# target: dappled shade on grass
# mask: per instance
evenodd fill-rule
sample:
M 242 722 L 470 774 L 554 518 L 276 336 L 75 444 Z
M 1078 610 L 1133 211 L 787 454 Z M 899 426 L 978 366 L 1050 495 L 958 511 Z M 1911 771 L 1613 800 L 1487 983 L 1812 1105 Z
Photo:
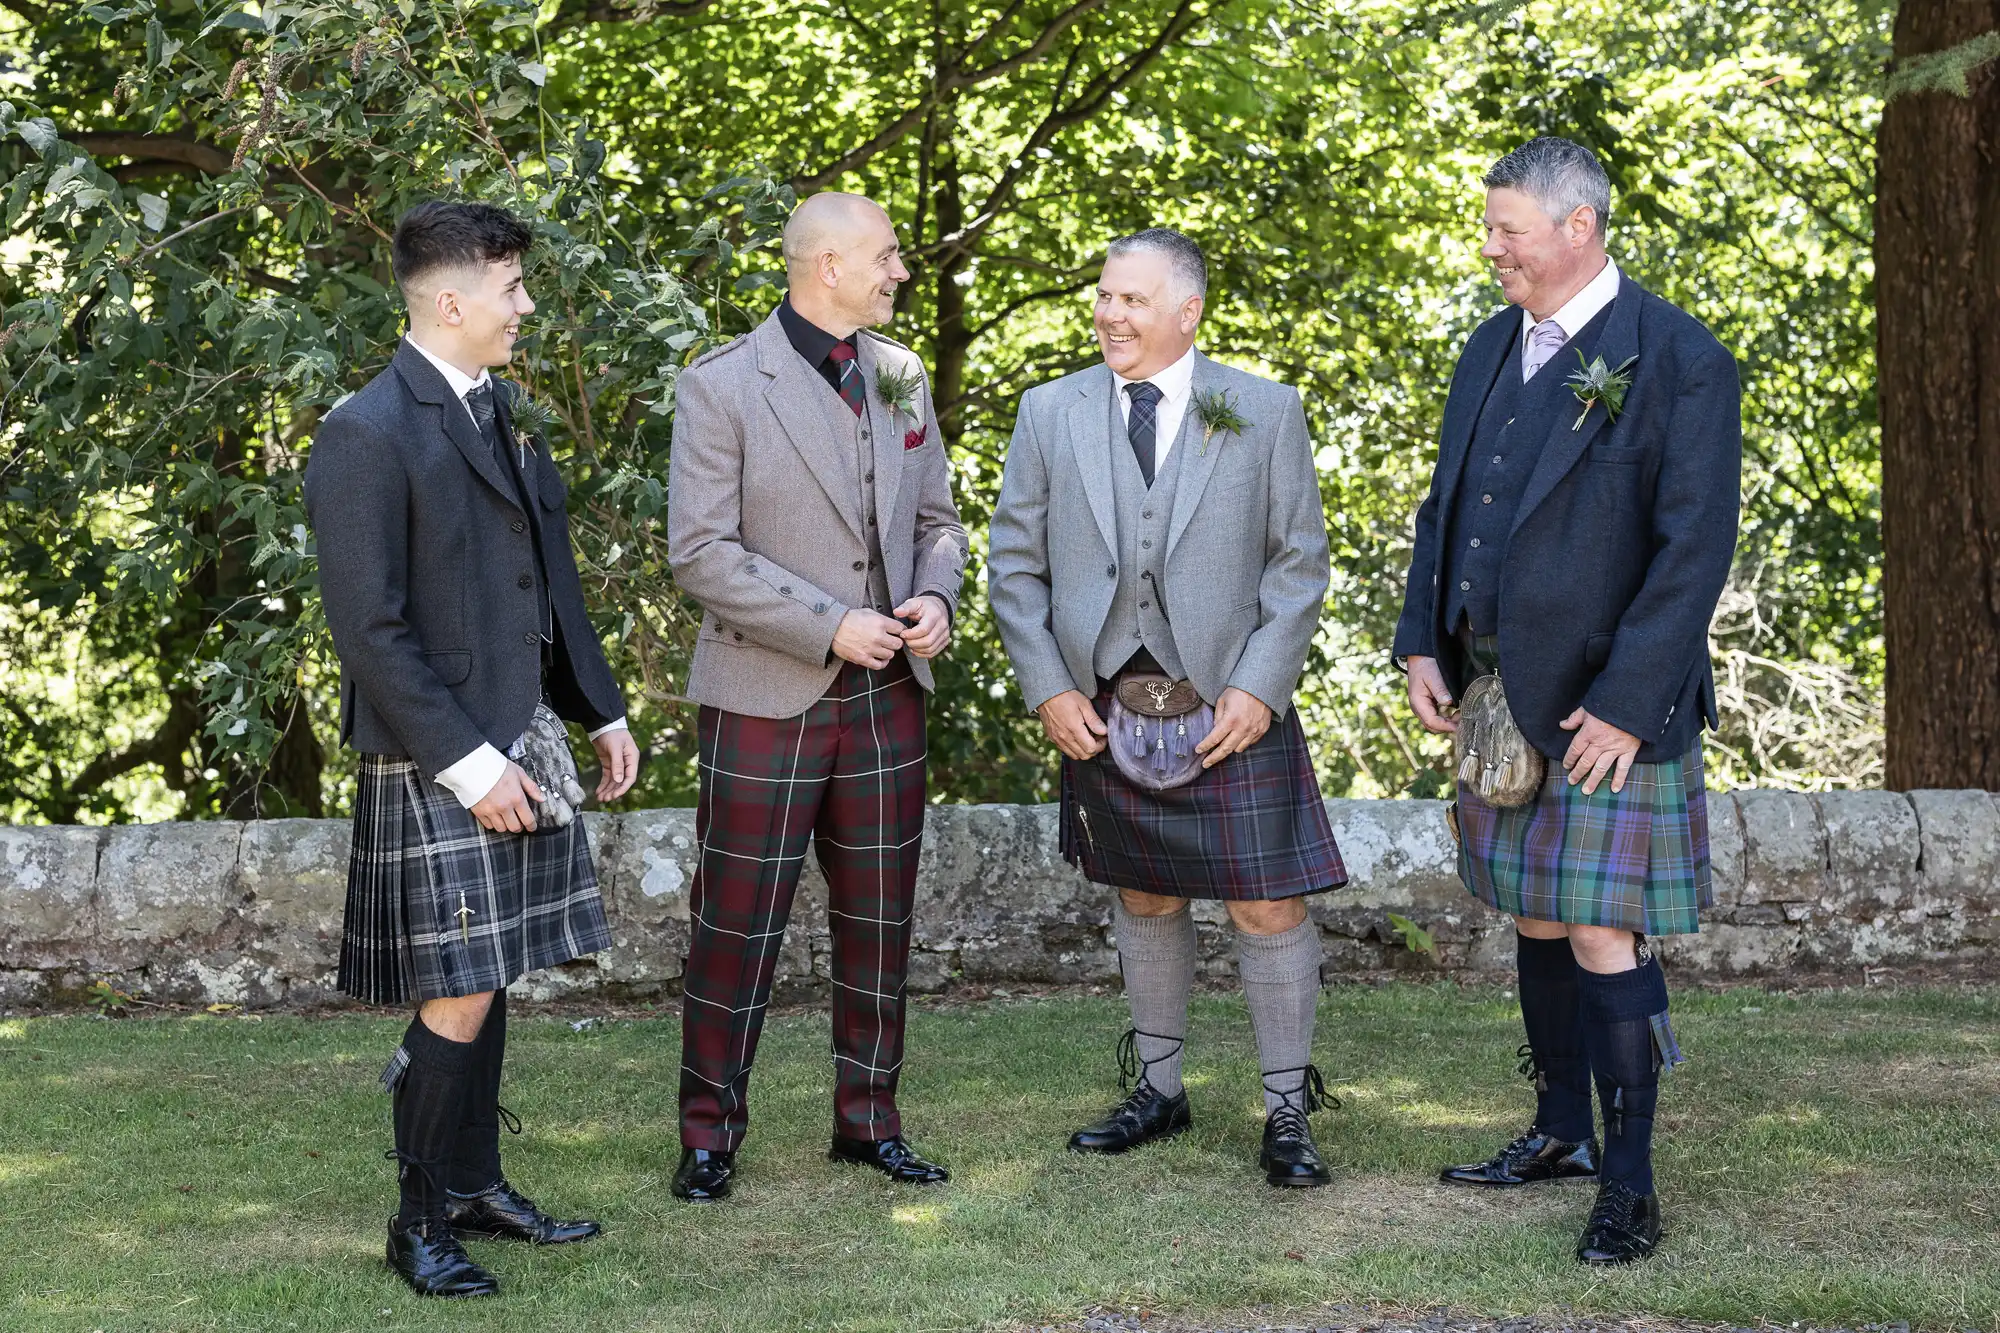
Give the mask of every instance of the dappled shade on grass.
M 1102 1300 L 1193 1311 L 1367 1300 L 1512 1312 L 1563 1308 L 1698 1318 L 1994 1327 L 1999 1310 L 2000 1000 L 1983 992 L 1847 993 L 1781 998 L 1752 990 L 1677 998 L 1677 1023 L 1694 1062 L 1666 1080 L 1659 1161 L 1669 1235 L 1658 1262 L 1612 1275 L 1579 1270 L 1569 1255 L 1591 1197 L 1588 1186 L 1474 1195 L 1433 1184 L 1438 1165 L 1483 1155 L 1526 1124 L 1533 1100 L 1513 1070 L 1519 1018 L 1501 991 L 1409 986 L 1329 992 L 1316 1054 L 1343 1106 L 1315 1119 L 1337 1183 L 1321 1192 L 1271 1191 L 1253 1168 L 1261 1117 L 1254 1050 L 1239 999 L 1201 998 L 1195 1008 L 1188 1073 L 1196 1125 L 1178 1140 L 1118 1159 L 1073 1158 L 1061 1150 L 1068 1131 L 1118 1097 L 1113 1048 L 1126 1020 L 1116 998 L 1061 998 L 915 1012 L 902 1105 L 912 1142 L 954 1168 L 953 1185 L 913 1192 L 824 1160 L 832 1073 L 824 1015 L 774 1019 L 759 1057 L 736 1198 L 702 1210 L 671 1201 L 679 1029 L 672 1017 L 573 1026 L 525 1011 L 513 1028 L 506 1101 L 528 1124 L 503 1146 L 514 1182 L 553 1207 L 602 1217 L 610 1234 L 591 1245 L 542 1251 L 475 1243 L 504 1281 L 501 1301 L 450 1309 L 451 1329 L 617 1330 L 957 1329 L 1061 1319 Z M 438 1318 L 380 1265 L 384 1221 L 393 1206 L 385 1100 L 374 1082 L 400 1021 L 351 1017 L 0 1020 L 0 1212 L 10 1219 L 0 1329 L 274 1330 L 431 1329 Z

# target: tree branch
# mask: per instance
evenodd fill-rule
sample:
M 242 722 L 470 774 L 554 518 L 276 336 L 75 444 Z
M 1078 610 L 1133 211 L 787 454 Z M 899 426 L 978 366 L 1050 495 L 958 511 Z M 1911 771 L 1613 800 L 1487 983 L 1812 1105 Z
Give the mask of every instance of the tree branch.
M 182 136 L 111 131 L 107 132 L 88 132 L 67 136 L 68 141 L 97 156 L 122 156 L 146 162 L 171 163 L 206 174 L 219 175 L 231 170 L 232 155 L 218 146 Z

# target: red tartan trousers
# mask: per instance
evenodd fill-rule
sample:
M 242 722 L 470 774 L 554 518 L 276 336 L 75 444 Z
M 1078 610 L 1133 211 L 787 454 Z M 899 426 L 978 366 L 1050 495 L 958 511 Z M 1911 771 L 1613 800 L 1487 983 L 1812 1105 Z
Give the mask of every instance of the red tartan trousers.
M 747 1089 L 776 963 L 810 837 L 829 886 L 836 1135 L 875 1141 L 902 1133 L 895 1098 L 903 1052 L 906 974 L 925 802 L 925 698 L 902 656 L 881 672 L 846 664 L 826 694 L 798 718 L 764 719 L 703 707 L 699 715 L 700 790 L 696 822 L 700 853 L 691 899 L 691 941 L 684 979 L 683 1047 L 679 1100 L 682 1145 L 713 1151 L 736 1151 L 748 1126 Z

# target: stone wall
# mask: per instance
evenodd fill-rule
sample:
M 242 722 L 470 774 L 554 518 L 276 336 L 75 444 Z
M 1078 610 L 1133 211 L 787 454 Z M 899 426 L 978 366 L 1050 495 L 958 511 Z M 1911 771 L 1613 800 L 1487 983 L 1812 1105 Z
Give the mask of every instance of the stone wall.
M 331 1000 L 349 840 L 346 821 L 283 821 L 0 829 L 0 1005 L 75 1002 L 96 979 L 156 1000 L 266 1005 Z M 1749 791 L 1710 798 L 1718 901 L 1701 934 L 1667 944 L 1680 968 L 1715 974 L 1985 959 L 2000 938 L 2000 796 L 1960 791 L 1803 793 Z M 919 885 L 913 988 L 936 992 L 957 983 L 1101 982 L 1117 976 L 1106 894 L 1085 882 L 1056 857 L 1054 807 L 932 806 Z M 1389 969 L 1417 976 L 1511 968 L 1507 925 L 1459 889 L 1440 802 L 1333 800 L 1328 807 L 1352 877 L 1348 888 L 1312 900 L 1329 949 L 1328 975 Z M 692 810 L 674 809 L 587 817 L 618 945 L 607 953 L 523 983 L 527 994 L 635 999 L 676 992 L 687 942 L 694 846 Z M 828 950 L 824 884 L 810 868 L 779 965 L 780 988 L 796 996 L 824 983 Z M 1225 918 L 1218 904 L 1198 906 L 1206 970 L 1219 977 L 1233 970 Z M 1412 954 L 1389 925 L 1394 911 L 1432 933 L 1435 955 Z

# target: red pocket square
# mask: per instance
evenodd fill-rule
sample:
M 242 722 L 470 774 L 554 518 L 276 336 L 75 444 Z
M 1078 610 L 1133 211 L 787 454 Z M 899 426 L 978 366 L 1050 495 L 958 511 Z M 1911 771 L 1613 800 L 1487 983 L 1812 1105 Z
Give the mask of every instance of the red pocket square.
M 924 423 L 906 432 L 903 443 L 905 450 L 911 450 L 920 447 L 927 441 L 928 423 Z

